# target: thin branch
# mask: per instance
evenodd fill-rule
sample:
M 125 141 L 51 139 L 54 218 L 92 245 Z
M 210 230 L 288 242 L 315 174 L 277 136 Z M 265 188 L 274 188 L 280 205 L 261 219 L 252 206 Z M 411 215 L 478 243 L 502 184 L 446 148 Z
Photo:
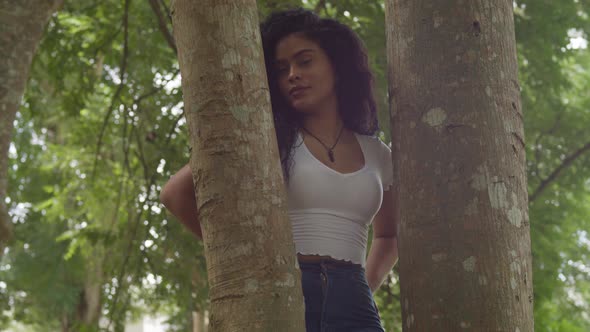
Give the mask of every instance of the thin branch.
M 180 113 L 176 118 L 167 136 L 165 145 L 163 146 L 168 146 L 175 131 L 178 125 L 179 121 L 183 118 L 184 114 L 185 113 Z
M 108 329 L 113 320 L 119 298 L 124 286 L 125 281 L 124 279 L 129 262 L 131 250 L 138 237 L 138 232 L 144 212 L 143 210 L 137 214 L 135 220 L 128 225 L 131 226 L 126 254 L 119 271 L 117 280 L 119 284 L 113 300 Z M 143 167 L 148 200 L 154 187 L 157 176 L 157 171 L 154 171 L 149 177 L 149 167 L 144 154 L 142 142 L 138 132 L 133 125 L 129 134 L 127 134 L 127 117 L 125 117 L 124 134 L 126 143 L 123 149 L 125 154 L 126 162 L 128 157 L 129 149 L 129 138 L 135 137 L 138 148 L 135 152 Z M 125 37 L 124 54 L 121 66 L 121 82 L 109 109 L 108 113 L 103 124 L 97 148 L 97 157 L 102 143 L 102 139 L 109 118 L 113 111 L 114 103 L 121 91 L 124 83 L 124 77 L 127 63 L 128 49 L 128 10 L 130 0 L 125 0 L 125 12 L 123 24 L 125 31 Z M 156 0 L 150 0 L 150 4 L 155 12 L 159 22 L 160 28 L 168 43 L 176 54 L 176 48 L 173 37 L 168 30 L 166 23 L 159 4 Z M 142 99 L 146 98 L 159 92 L 166 84 L 162 85 L 135 99 L 133 104 L 138 105 Z M 172 133 L 180 118 L 179 116 L 170 132 Z M 148 228 L 151 223 L 149 212 L 148 214 Z M 136 275 L 141 265 L 138 261 Z M 119 317 L 126 309 L 120 309 Z M 174 74 L 173 80 L 178 75 L 179 71 Z M 123 308 L 127 307 L 127 303 L 123 303 Z M 169 134 L 168 140 L 169 142 L 171 134 Z M 96 169 L 96 160 L 95 162 L 95 171 Z M 168 11 L 164 4 L 164 8 Z M 129 173 L 132 170 L 128 169 Z
M 110 243 L 112 234 L 113 236 L 115 224 L 118 219 L 119 214 L 119 210 L 121 206 L 122 197 L 126 186 L 125 174 L 123 174 L 120 181 L 117 196 L 113 218 L 111 218 L 110 223 L 107 228 L 108 232 L 104 243 Z M 105 257 L 111 256 L 109 253 L 112 247 L 107 250 L 107 254 Z
M 129 7 L 131 0 L 125 0 L 124 9 L 123 19 L 124 37 L 124 44 L 123 55 L 121 61 L 120 68 L 121 80 L 109 106 L 109 108 L 105 117 L 103 123 L 99 136 L 96 149 L 96 153 L 95 158 L 91 179 L 95 178 L 96 171 L 104 134 L 108 125 L 109 120 L 112 113 L 114 109 L 114 105 L 116 101 L 119 97 L 126 81 L 126 77 L 127 61 L 129 53 L 128 50 L 128 36 L 129 38 L 128 29 Z
M 150 177 L 149 166 L 144 153 L 140 135 L 133 125 L 128 138 L 135 137 L 138 148 L 135 152 L 143 167 L 147 199 L 144 203 L 149 205 L 148 210 L 141 210 L 136 216 L 135 220 L 129 224 L 129 241 L 127 247 L 126 254 L 121 265 L 117 280 L 119 284 L 113 300 L 112 310 L 109 315 L 109 323 L 108 330 L 116 312 L 121 292 L 124 287 L 125 281 L 124 277 L 127 275 L 127 269 L 131 255 L 133 246 L 138 238 L 139 229 L 144 211 L 148 211 L 146 219 L 148 222 L 145 229 L 150 228 L 152 214 L 149 213 L 151 207 L 159 203 L 149 200 L 154 189 L 157 176 L 157 169 L 152 172 Z M 123 308 L 117 312 L 118 318 L 125 312 L 128 305 L 128 297 L 123 304 Z M 131 275 L 137 275 L 142 263 L 138 260 L 135 273 L 131 272 Z M 141 122 L 138 126 L 141 127 Z
M 120 294 L 125 282 L 124 278 L 127 265 L 129 261 L 131 254 L 133 252 L 133 245 L 135 242 L 141 218 L 143 216 L 144 210 L 141 210 L 141 212 L 137 214 L 135 219 L 133 222 L 128 224 L 133 226 L 129 239 L 128 245 L 126 251 L 124 251 L 125 255 L 122 265 L 116 280 L 118 284 L 116 292 L 113 297 L 112 303 L 112 308 L 109 313 L 109 322 L 106 330 L 110 332 L 110 327 L 117 309 L 116 307 L 119 299 Z
M 529 203 L 535 200 L 543 191 L 547 186 L 557 178 L 561 171 L 568 167 L 577 159 L 584 153 L 590 149 L 590 141 L 584 145 L 584 146 L 577 150 L 569 156 L 565 158 L 561 164 L 545 179 L 544 179 L 533 193 L 533 194 L 529 196 Z
M 168 17 L 168 21 L 171 25 L 172 23 L 172 18 L 169 7 L 166 4 L 164 0 L 160 0 L 160 3 L 164 9 L 164 10 L 166 14 L 167 19 Z
M 154 274 L 158 274 L 158 268 L 154 264 L 151 259 L 146 249 L 140 252 L 142 253 L 141 254 L 142 258 L 145 258 L 145 262 L 148 266 L 151 269 L 149 270 L 154 272 Z
M 173 74 L 173 76 L 168 80 L 159 86 L 154 88 L 148 92 L 134 99 L 133 104 L 138 104 L 144 99 L 156 94 L 162 90 L 167 86 L 167 84 L 174 80 L 178 75 L 181 72 L 178 68 Z
M 125 301 L 122 306 L 122 308 L 118 313 L 118 317 L 117 321 L 121 321 L 121 316 L 125 314 L 128 310 L 129 305 L 130 303 L 131 297 L 128 292 L 124 295 L 126 295 Z M 131 276 L 135 276 L 139 275 L 139 272 L 142 265 L 140 260 L 138 258 L 134 273 L 131 274 Z
M 110 313 L 109 324 L 107 328 L 108 331 L 116 310 L 116 305 L 119 299 L 120 293 L 125 281 L 124 278 L 131 254 L 133 251 L 131 250 L 138 236 L 138 230 L 141 223 L 141 218 L 144 214 L 144 211 L 148 211 L 147 216 L 147 223 L 146 228 L 150 227 L 152 221 L 150 211 L 152 206 L 159 204 L 157 203 L 154 204 L 150 199 L 152 190 L 155 186 L 155 182 L 157 177 L 157 170 L 152 173 L 151 177 L 148 176 L 149 168 L 144 155 L 140 135 L 136 131 L 133 132 L 139 147 L 138 152 L 136 151 L 137 156 L 141 161 L 144 168 L 144 176 L 146 183 L 147 198 L 145 204 L 149 205 L 147 210 L 142 210 L 137 216 L 132 225 L 131 236 L 129 240 L 127 250 L 125 251 L 126 255 L 121 266 L 117 280 L 119 284 L 113 300 L 113 309 Z M 141 266 L 139 260 L 136 267 L 135 275 L 137 275 L 138 271 Z M 126 309 L 122 309 L 119 313 L 119 317 Z M 125 308 L 128 304 L 128 303 L 122 304 Z
M 144 153 L 140 135 L 135 129 L 138 126 L 133 126 L 129 134 L 124 134 L 123 142 L 126 164 L 128 164 L 129 144 L 128 140 L 132 137 L 135 138 L 138 148 L 135 152 L 136 157 L 140 160 L 143 170 L 148 199 L 145 203 L 148 203 L 157 178 L 157 170 L 153 171 L 150 177 L 150 169 Z M 130 258 L 131 248 L 137 237 L 138 229 L 140 225 L 140 220 L 143 215 L 143 210 L 137 216 L 133 223 L 129 226 L 133 225 L 130 231 L 131 237 L 128 247 L 127 254 L 124 259 L 119 274 L 119 278 L 118 280 L 120 284 L 115 295 L 113 307 L 115 307 L 118 301 L 119 289 L 122 288 L 123 278 L 125 275 L 126 268 Z M 170 132 L 167 136 L 167 145 L 170 141 L 173 133 L 183 115 L 181 113 L 175 120 Z M 131 175 L 131 170 L 128 165 L 127 170 Z M 151 220 L 149 220 L 147 227 L 151 224 Z M 128 119 L 125 115 L 125 124 Z M 126 132 L 126 124 L 124 127 L 124 132 Z M 113 318 L 111 314 L 111 320 Z
M 557 129 L 559 126 L 561 119 L 561 118 L 564 113 L 562 110 L 560 113 L 558 113 L 556 118 L 551 128 L 550 128 L 545 131 L 540 133 L 537 137 L 534 144 L 535 156 L 535 160 L 536 162 L 534 164 L 536 177 L 540 179 L 540 173 L 538 167 L 541 157 L 540 152 L 541 154 L 541 150 L 538 147 L 542 138 L 546 135 L 550 135 L 554 133 Z
M 95 59 L 97 58 L 98 54 L 106 44 L 113 41 L 118 35 L 123 27 L 122 23 L 121 25 L 118 26 L 114 33 L 104 39 L 95 49 L 92 58 Z
M 100 152 L 100 148 L 102 144 L 102 139 L 108 123 L 109 118 L 113 111 L 115 102 L 120 94 L 125 83 L 125 78 L 128 55 L 128 21 L 130 0 L 125 0 L 123 20 L 124 34 L 124 49 L 120 67 L 121 77 L 121 81 L 109 107 L 109 109 L 105 118 L 103 124 L 97 145 L 97 148 L 94 167 L 93 166 L 92 178 L 94 178 L 97 166 L 98 158 Z M 109 330 L 113 321 L 114 315 L 121 291 L 123 287 L 124 283 L 125 270 L 129 260 L 132 246 L 135 241 L 141 218 L 143 214 L 143 209 L 136 217 L 133 223 L 129 223 L 133 227 L 129 241 L 125 258 L 124 256 L 122 267 L 118 275 L 117 280 L 119 284 L 115 293 L 112 308 L 109 314 L 109 322 L 107 328 Z M 126 126 L 127 118 L 124 119 Z
M 160 30 L 164 36 L 169 46 L 170 46 L 176 55 L 177 50 L 174 38 L 169 29 L 163 13 L 160 7 L 160 4 L 158 0 L 148 0 L 158 20 L 158 24 Z
M 136 156 L 140 161 L 144 171 L 144 179 L 148 190 L 151 188 L 147 185 L 150 185 L 150 177 L 148 176 L 149 166 L 145 156 L 143 147 L 142 143 L 142 139 L 139 135 L 138 131 L 134 131 L 134 135 L 136 139 L 136 143 L 138 147 L 135 153 Z
M 127 132 L 128 128 L 129 116 L 129 112 L 125 111 L 124 114 L 123 122 L 122 140 L 123 144 L 122 145 L 124 160 L 124 164 L 128 174 L 131 174 L 131 168 L 129 160 L 129 148 L 130 146 Z M 135 127 L 136 126 L 132 126 L 132 132 Z M 133 124 L 133 119 L 131 119 L 131 120 Z

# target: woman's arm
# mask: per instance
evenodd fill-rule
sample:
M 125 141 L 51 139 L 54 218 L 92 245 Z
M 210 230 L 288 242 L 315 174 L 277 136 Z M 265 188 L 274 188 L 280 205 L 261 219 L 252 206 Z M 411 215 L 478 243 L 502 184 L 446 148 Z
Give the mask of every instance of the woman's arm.
M 167 181 L 160 193 L 160 200 L 167 209 L 177 218 L 193 233 L 199 238 L 202 238 L 202 233 L 199 221 L 198 222 L 196 199 L 194 191 L 191 169 L 188 163 Z
M 394 189 L 384 192 L 382 205 L 379 211 L 375 216 L 373 220 L 373 239 L 366 264 L 366 275 L 369 286 L 373 293 L 379 288 L 397 261 L 398 260 L 397 237 L 397 214 L 395 210 L 397 208 L 393 203 L 398 201 L 393 197 Z

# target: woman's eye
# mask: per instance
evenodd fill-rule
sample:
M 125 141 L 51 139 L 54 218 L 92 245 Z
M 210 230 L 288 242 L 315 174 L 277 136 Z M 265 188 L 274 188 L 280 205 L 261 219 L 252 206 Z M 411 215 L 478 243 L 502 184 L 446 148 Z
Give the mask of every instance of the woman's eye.
M 312 60 L 310 59 L 306 59 L 308 60 L 304 60 L 299 63 L 302 65 L 306 65 L 310 64 Z

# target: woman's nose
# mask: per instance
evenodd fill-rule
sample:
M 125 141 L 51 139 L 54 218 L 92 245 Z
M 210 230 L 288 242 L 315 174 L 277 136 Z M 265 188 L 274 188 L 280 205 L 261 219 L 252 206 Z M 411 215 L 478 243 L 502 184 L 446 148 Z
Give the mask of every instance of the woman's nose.
M 289 82 L 294 82 L 292 81 L 299 80 L 300 78 L 300 76 L 298 72 L 293 65 L 290 69 L 288 78 Z

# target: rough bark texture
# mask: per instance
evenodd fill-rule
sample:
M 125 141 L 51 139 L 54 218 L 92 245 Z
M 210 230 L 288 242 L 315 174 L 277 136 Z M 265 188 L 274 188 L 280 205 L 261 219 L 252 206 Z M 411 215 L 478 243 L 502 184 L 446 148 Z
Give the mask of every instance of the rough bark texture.
M 459 0 L 449 1 L 416 0 L 412 1 L 388 0 L 386 9 L 394 168 L 399 181 L 401 216 L 399 251 L 401 294 L 404 331 L 533 331 L 532 276 L 523 126 L 519 87 L 517 80 L 517 64 L 512 7 L 512 1 Z
M 226 1 L 213 0 L 201 1 L 177 0 L 172 3 L 173 24 L 181 71 L 185 110 L 192 148 L 191 165 L 207 263 L 211 305 L 209 329 L 213 332 L 250 331 L 305 331 L 303 298 L 290 223 L 286 214 L 286 200 L 273 124 L 258 24 L 256 0 Z
M 11 140 L 15 116 L 21 102 L 29 72 L 30 67 L 35 50 L 41 39 L 44 28 L 51 16 L 61 4 L 63 0 L 0 0 L 0 66 L 0 258 L 2 255 L 5 247 L 12 237 L 12 224 L 8 214 L 7 206 L 5 201 L 8 188 L 8 152 Z

